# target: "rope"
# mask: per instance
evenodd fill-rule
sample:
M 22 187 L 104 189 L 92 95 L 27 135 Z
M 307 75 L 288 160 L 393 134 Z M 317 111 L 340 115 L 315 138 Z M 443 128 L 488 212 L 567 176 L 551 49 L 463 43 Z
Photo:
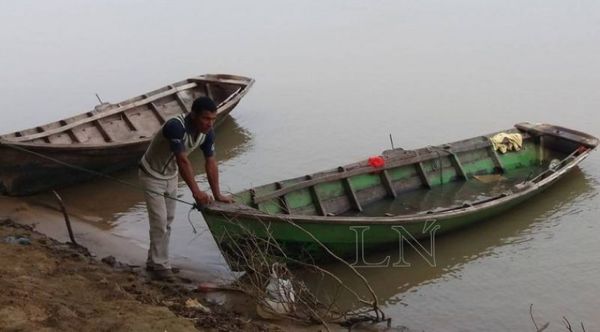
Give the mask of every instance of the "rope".
M 48 156 L 25 148 L 2 141 L 0 144 L 14 149 L 23 152 L 42 158 L 72 169 L 87 173 L 110 180 L 140 191 L 145 192 L 156 194 L 168 199 L 174 200 L 187 205 L 194 207 L 197 205 L 192 203 L 155 191 L 144 188 L 136 184 L 119 179 L 106 174 L 85 168 L 64 162 L 60 160 Z
M 195 210 L 201 211 L 204 207 L 196 203 L 191 203 L 162 193 L 147 189 L 135 184 L 113 177 L 103 173 L 88 169 L 79 166 L 73 165 L 51 157 L 7 142 L 7 141 L 0 139 L 0 146 L 5 146 L 16 150 L 34 155 L 40 158 L 48 160 L 63 166 L 99 177 L 121 184 L 142 192 L 151 193 L 185 204 L 191 207 L 190 211 L 188 213 L 188 221 L 192 227 L 195 234 L 197 233 L 196 229 L 193 224 L 190 216 L 192 211 Z M 217 105 L 218 109 L 236 97 L 243 88 L 239 87 L 234 93 Z M 100 99 L 97 94 L 96 95 L 100 101 Z
M 175 197 L 172 197 L 166 194 L 144 188 L 136 184 L 116 178 L 106 174 L 71 164 L 20 146 L 8 143 L 6 141 L 0 140 L 0 145 L 8 147 L 18 151 L 24 152 L 69 168 L 109 180 L 142 192 L 155 194 L 163 197 L 172 200 L 185 204 L 191 207 L 187 218 L 193 230 L 194 234 L 198 233 L 191 220 L 191 212 L 195 209 L 199 211 L 203 208 L 195 203 L 191 203 Z

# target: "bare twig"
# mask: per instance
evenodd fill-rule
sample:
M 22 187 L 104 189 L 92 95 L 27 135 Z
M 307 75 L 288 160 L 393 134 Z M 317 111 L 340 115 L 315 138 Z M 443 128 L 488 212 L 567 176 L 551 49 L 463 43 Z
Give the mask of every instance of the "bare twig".
M 69 237 L 71 241 L 74 245 L 78 245 L 78 244 L 75 239 L 73 231 L 71 225 L 70 219 L 63 201 L 61 197 L 55 190 L 52 191 L 57 200 L 59 204 L 64 217 Z
M 372 300 L 363 299 L 358 293 L 343 282 L 339 277 L 327 270 L 314 264 L 288 257 L 285 251 L 273 236 L 272 223 L 266 223 L 258 217 L 254 222 L 261 224 L 261 228 L 251 227 L 248 222 L 240 222 L 234 218 L 225 218 L 226 225 L 221 233 L 221 238 L 216 239 L 230 264 L 243 266 L 247 273 L 244 277 L 236 282 L 235 286 L 243 292 L 252 296 L 259 307 L 267 310 L 269 314 L 283 316 L 293 320 L 319 324 L 329 331 L 329 323 L 336 323 L 346 326 L 350 326 L 359 322 L 372 322 L 389 321 L 385 319 L 385 314 L 379 309 L 376 295 L 369 283 L 355 268 L 335 254 L 309 232 L 289 219 L 285 221 L 305 233 L 326 252 L 352 270 L 361 280 L 372 296 Z M 327 302 L 322 304 L 304 282 L 296 278 L 292 272 L 286 267 L 285 262 L 292 263 L 320 274 L 323 281 L 326 276 L 336 283 L 333 299 L 327 296 Z M 341 311 L 337 308 L 336 302 L 342 291 L 352 294 L 359 304 L 369 306 L 361 310 Z M 278 296 L 277 302 L 273 302 L 272 294 L 273 288 L 277 288 Z M 289 289 L 282 287 L 282 282 L 291 285 Z M 279 303 L 278 310 L 271 306 L 275 303 Z M 374 313 L 374 317 L 367 314 Z

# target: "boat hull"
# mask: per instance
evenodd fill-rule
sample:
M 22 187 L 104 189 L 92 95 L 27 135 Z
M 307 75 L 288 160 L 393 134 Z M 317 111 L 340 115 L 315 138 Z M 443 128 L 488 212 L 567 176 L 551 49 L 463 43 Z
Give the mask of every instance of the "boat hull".
M 276 241 L 285 256 L 291 261 L 308 262 L 325 262 L 337 260 L 336 256 L 356 265 L 367 265 L 365 255 L 388 250 L 399 249 L 400 244 L 417 240 L 435 240 L 436 236 L 481 222 L 488 220 L 524 202 L 541 191 L 541 189 L 518 198 L 485 209 L 459 215 L 427 218 L 408 222 L 403 221 L 384 223 L 363 222 L 347 223 L 312 223 L 283 218 L 276 219 L 263 217 L 236 217 L 214 214 L 205 214 L 205 219 L 218 245 L 232 268 L 239 270 L 243 264 L 237 261 L 240 240 L 255 236 L 261 238 Z
M 241 203 L 227 205 L 218 203 L 205 209 L 204 216 L 209 228 L 231 267 L 237 270 L 244 267 L 243 244 L 249 239 L 260 239 L 259 243 L 277 243 L 279 249 L 272 253 L 292 261 L 311 262 L 325 262 L 340 258 L 358 265 L 368 265 L 364 256 L 383 250 L 401 249 L 403 244 L 421 245 L 420 240 L 435 240 L 436 236 L 480 222 L 488 220 L 530 199 L 548 188 L 573 169 L 594 150 L 598 142 L 593 136 L 559 127 L 533 126 L 529 129 L 522 123 L 524 139 L 523 149 L 497 156 L 488 143 L 480 137 L 436 147 L 438 152 L 445 148 L 448 156 L 424 155 L 424 150 L 404 151 L 399 150 L 388 156 L 389 166 L 379 170 L 359 163 L 307 176 L 258 187 L 238 194 Z M 455 184 L 459 188 L 469 187 L 479 189 L 481 175 L 502 177 L 503 185 L 482 196 L 476 190 L 472 200 L 458 200 L 449 205 L 443 198 L 424 208 L 427 195 L 416 201 L 418 211 L 407 213 L 369 215 L 364 213 L 373 204 L 388 199 L 393 195 L 392 201 L 410 202 L 411 193 L 422 192 L 439 198 L 449 191 L 431 192 Z M 433 255 L 434 244 L 431 248 L 419 247 L 424 253 Z M 536 135 L 529 135 L 527 131 L 536 129 Z M 397 155 L 408 156 L 403 159 L 393 159 Z M 509 174 L 515 177 L 509 181 Z M 353 210 L 357 213 L 346 213 Z
M 150 139 L 128 144 L 93 149 L 79 148 L 75 149 L 27 146 L 18 146 L 36 154 L 9 147 L 0 145 L 0 153 L 2 160 L 0 167 L 0 193 L 11 196 L 27 196 L 52 189 L 56 189 L 91 180 L 100 176 L 91 172 L 107 174 L 137 166 L 150 143 Z M 220 124 L 224 118 L 236 105 L 220 114 L 216 126 Z M 55 159 L 65 164 L 55 162 L 47 158 Z M 76 169 L 75 167 L 85 169 L 86 171 Z M 49 158 L 40 157 L 37 153 Z
M 253 83 L 252 79 L 227 75 L 210 76 L 213 91 L 196 84 L 193 79 L 176 83 L 180 86 L 191 87 L 186 99 L 174 95 L 188 91 L 178 90 L 173 85 L 113 106 L 123 108 L 125 113 L 133 111 L 138 113 L 128 115 L 115 112 L 110 109 L 97 113 L 88 113 L 86 116 L 94 120 L 95 125 L 90 126 L 80 116 L 28 130 L 10 134 L 0 137 L 0 194 L 12 196 L 25 196 L 82 182 L 99 177 L 97 173 L 108 174 L 136 166 L 150 143 L 152 136 L 160 127 L 162 122 L 175 114 L 189 112 L 193 94 L 211 94 L 220 91 L 216 88 L 219 84 L 233 91 L 236 86 L 238 90 L 229 95 L 221 95 L 216 124 L 217 128 L 229 113 L 236 107 Z M 84 133 L 95 132 L 91 130 L 101 129 L 94 139 L 86 142 L 55 143 L 51 140 L 80 139 Z M 125 134 L 131 133 L 135 138 L 121 141 L 112 137 L 122 133 L 125 119 L 130 127 Z M 121 132 L 111 131 L 109 126 L 122 122 Z M 78 123 L 79 127 L 88 126 L 82 131 L 72 127 L 71 122 Z M 147 125 L 139 120 L 140 114 L 146 117 Z M 102 112 L 113 113 L 104 120 Z M 52 135 L 44 136 L 44 129 L 48 130 Z M 173 94 L 165 93 L 169 89 L 173 89 Z M 163 99 L 152 99 L 155 94 Z M 63 132 L 59 131 L 62 125 L 66 128 Z M 159 104 L 164 100 L 169 103 L 163 105 Z

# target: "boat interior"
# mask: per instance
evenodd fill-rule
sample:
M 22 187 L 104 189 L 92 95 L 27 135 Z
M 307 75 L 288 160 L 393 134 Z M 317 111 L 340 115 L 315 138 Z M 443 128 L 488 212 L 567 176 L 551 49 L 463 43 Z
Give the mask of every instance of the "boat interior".
M 523 143 L 519 150 L 502 153 L 496 150 L 490 139 L 496 133 L 447 144 L 411 150 L 396 149 L 384 151 L 381 157 L 384 163 L 379 167 L 375 167 L 367 160 L 318 173 L 256 187 L 236 194 L 236 202 L 271 215 L 318 216 L 322 217 L 343 216 L 390 217 L 437 213 L 480 204 L 518 192 L 530 184 L 535 184 L 566 166 L 578 156 L 594 148 L 598 140 L 588 135 L 562 128 L 566 132 L 564 136 L 537 132 L 537 127 L 524 123 L 502 133 L 520 134 Z M 546 131 L 561 127 L 550 126 Z
M 225 75 L 204 75 L 175 83 L 116 104 L 106 103 L 99 104 L 91 111 L 58 121 L 0 136 L 1 140 L 41 145 L 71 145 L 75 144 L 96 145 L 115 143 L 126 143 L 149 139 L 166 120 L 178 114 L 190 111 L 193 100 L 201 96 L 211 97 L 218 106 L 227 102 L 240 91 L 251 81 L 244 78 Z

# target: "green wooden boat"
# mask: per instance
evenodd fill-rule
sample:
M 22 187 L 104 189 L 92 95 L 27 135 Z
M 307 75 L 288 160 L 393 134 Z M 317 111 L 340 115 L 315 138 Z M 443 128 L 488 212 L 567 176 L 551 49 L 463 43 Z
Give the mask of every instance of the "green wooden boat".
M 256 187 L 236 194 L 236 204 L 214 203 L 203 210 L 206 222 L 216 241 L 232 267 L 241 263 L 232 261 L 230 253 L 252 234 L 257 239 L 276 240 L 282 250 L 281 254 L 293 260 L 320 262 L 334 259 L 333 254 L 352 262 L 363 262 L 362 255 L 390 248 L 398 248 L 400 238 L 418 240 L 460 228 L 487 219 L 525 201 L 549 187 L 589 155 L 598 146 L 598 139 L 585 133 L 557 126 L 542 124 L 521 123 L 509 130 L 442 145 L 410 150 L 396 149 L 384 151 L 378 159 L 385 164 L 377 165 L 370 159 L 322 172 Z M 522 146 L 519 151 L 497 152 L 490 139 L 498 133 L 521 134 Z

